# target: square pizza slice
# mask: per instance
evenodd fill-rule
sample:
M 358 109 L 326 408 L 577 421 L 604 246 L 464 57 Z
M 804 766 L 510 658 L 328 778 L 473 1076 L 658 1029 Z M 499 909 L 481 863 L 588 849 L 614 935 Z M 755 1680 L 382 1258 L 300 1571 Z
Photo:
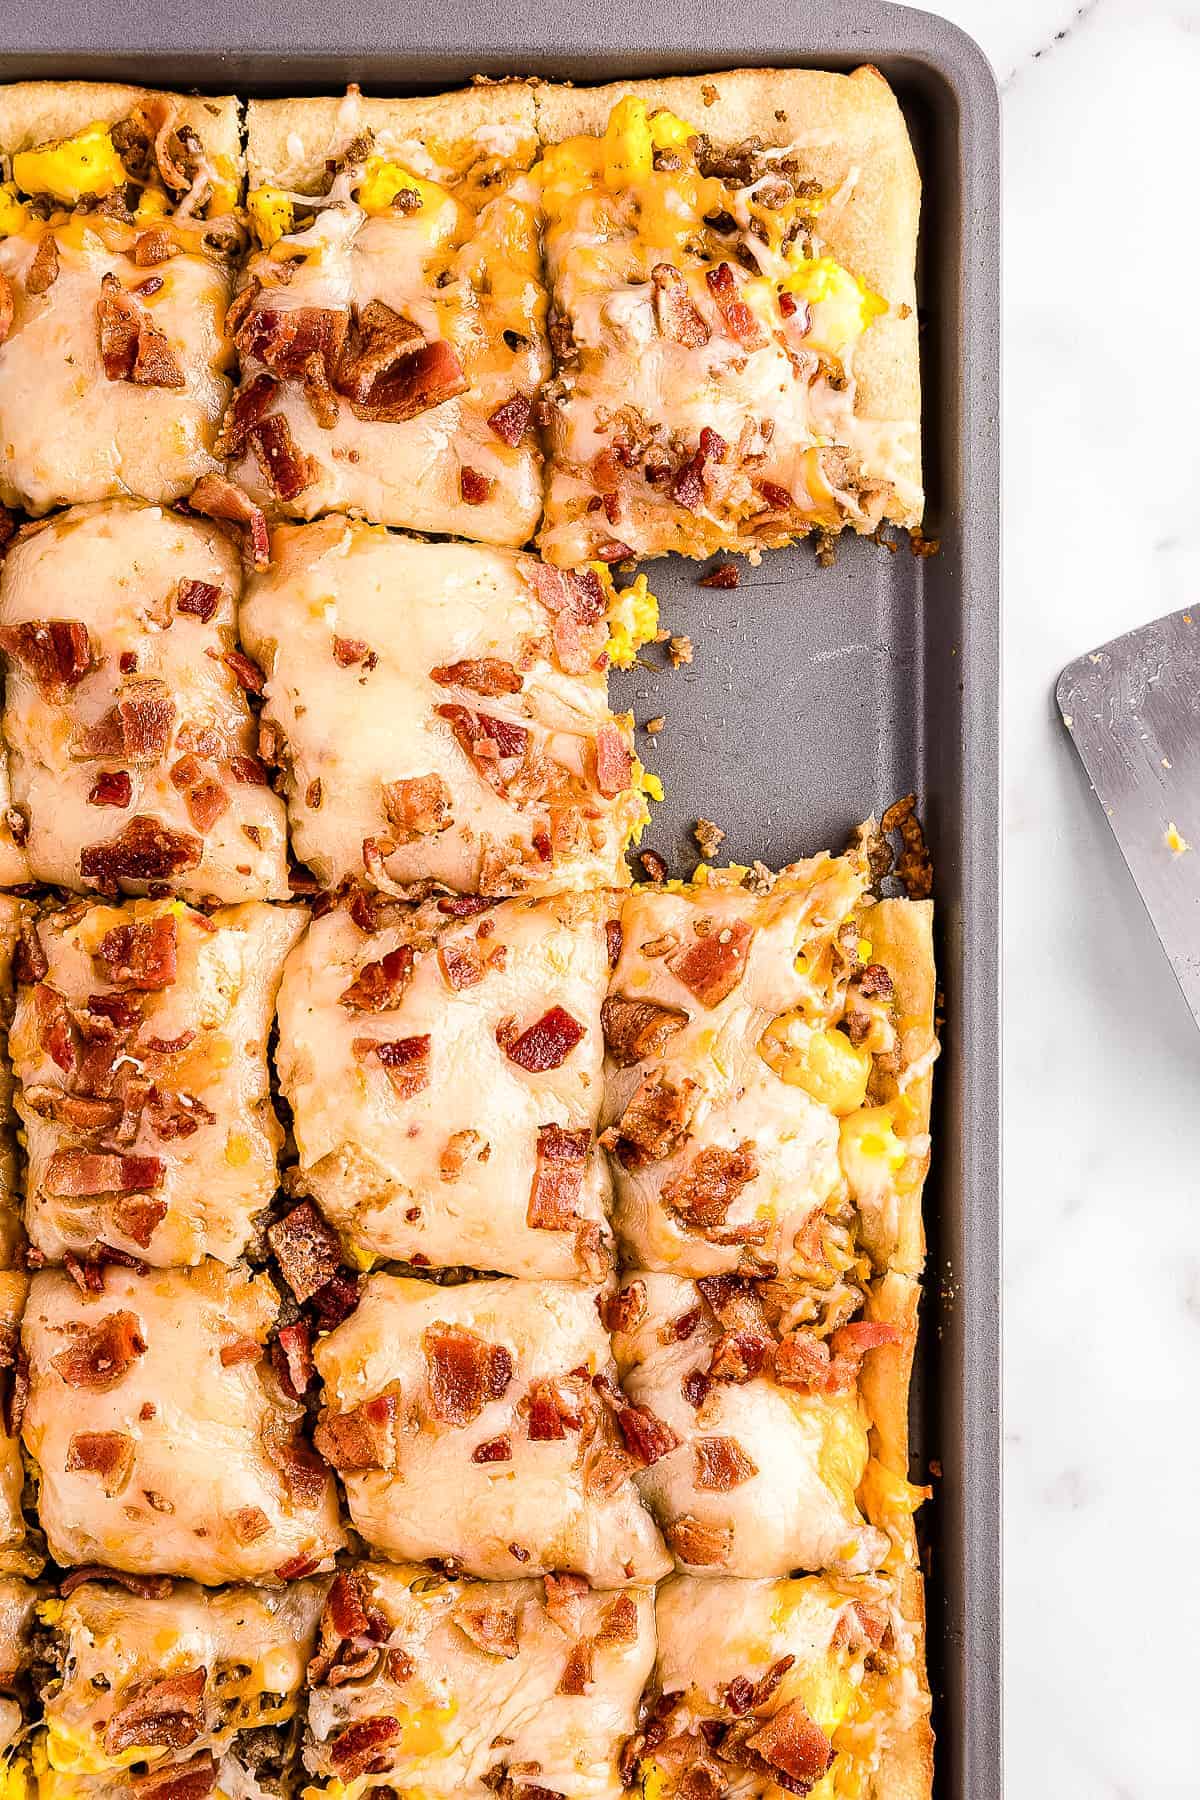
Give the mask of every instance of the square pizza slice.
M 237 646 L 236 605 L 241 589 L 240 557 L 220 526 L 144 504 L 123 501 L 78 508 L 26 529 L 10 549 L 0 574 L 0 640 L 8 665 L 4 727 L 10 753 L 13 795 L 21 816 L 32 879 L 76 890 L 144 893 L 151 885 L 197 900 L 232 901 L 287 897 L 286 815 L 257 756 L 257 733 L 246 695 L 261 688 L 261 674 Z
M 620 1800 L 624 1751 L 638 1724 L 640 1699 L 654 1663 L 654 1595 L 647 1588 L 601 1593 L 572 1575 L 486 1583 L 382 1564 L 356 1564 L 337 1575 L 322 1620 L 322 1643 L 312 1667 L 305 1765 L 319 1781 L 311 1793 L 354 1797 L 376 1789 L 454 1800 L 534 1800 L 549 1793 L 567 1800 Z
M 387 1275 L 371 1275 L 350 1318 L 316 1344 L 315 1361 L 324 1385 L 324 1410 L 314 1438 L 319 1451 L 341 1473 L 354 1526 L 372 1549 L 394 1560 L 444 1558 L 457 1569 L 495 1580 L 557 1571 L 580 1575 L 602 1588 L 654 1581 L 671 1565 L 632 1477 L 658 1450 L 655 1420 L 619 1396 L 608 1335 L 600 1321 L 595 1290 L 577 1283 L 486 1279 L 445 1286 Z
M 64 1270 L 44 1270 L 33 1276 L 22 1336 L 30 1375 L 22 1438 L 39 1471 L 38 1513 L 54 1559 L 64 1565 L 95 1565 L 136 1575 L 179 1575 L 211 1586 L 231 1581 L 288 1580 L 321 1571 L 344 1544 L 333 1477 L 305 1439 L 303 1407 L 282 1387 L 268 1356 L 268 1342 L 279 1321 L 280 1297 L 268 1275 L 251 1276 L 210 1261 L 188 1271 L 107 1266 L 99 1291 L 81 1286 Z
M 242 381 L 221 432 L 223 447 L 235 459 L 238 479 L 257 500 L 302 517 L 349 509 L 376 521 L 514 546 L 529 540 L 541 513 L 541 461 L 532 408 L 548 370 L 535 189 L 526 174 L 538 153 L 531 90 L 518 82 L 436 97 L 387 100 L 361 97 L 252 101 L 248 110 L 249 211 L 259 239 L 228 321 L 240 356 Z
M 359 904 L 320 916 L 288 959 L 279 994 L 280 1039 L 276 1059 L 281 1088 L 291 1108 L 299 1161 L 293 1185 L 312 1194 L 359 1264 L 379 1258 L 524 1275 L 602 1279 L 611 1264 L 607 1171 L 595 1137 L 602 1086 L 600 1007 L 609 968 L 608 939 L 618 897 L 603 893 L 497 903 L 429 902 L 417 910 L 388 905 L 385 919 Z
M 213 449 L 231 385 L 232 350 L 223 325 L 244 232 L 234 215 L 242 187 L 237 100 L 185 96 L 116 85 L 58 81 L 17 83 L 0 92 L 0 379 L 0 500 L 38 514 L 59 506 L 130 494 L 161 502 L 175 500 L 220 467 Z
M 871 67 L 845 75 L 809 70 L 747 70 L 587 89 L 551 86 L 538 91 L 538 123 L 545 149 L 539 165 L 556 376 L 548 395 L 549 484 L 540 544 L 546 559 L 569 567 L 591 558 L 743 551 L 751 556 L 811 532 L 875 531 L 885 520 L 915 528 L 921 520 L 920 403 L 914 275 L 920 183 L 903 116 L 887 82 Z
M 568 573 L 507 551 L 470 545 L 426 543 L 334 516 L 307 525 L 278 527 L 272 535 L 273 565 L 249 582 L 239 621 L 246 647 L 265 670 L 263 727 L 283 764 L 295 852 L 327 887 L 356 878 L 397 894 L 429 880 L 461 893 L 536 893 L 628 883 L 623 850 L 648 816 L 630 722 L 609 712 L 606 673 L 611 646 L 624 659 L 653 631 L 654 604 L 642 582 L 618 595 L 604 566 Z
M 635 1477 L 681 1567 L 696 1573 L 756 1578 L 803 1569 L 860 1573 L 883 1563 L 893 1544 L 886 1517 L 875 1523 L 878 1476 L 871 1457 L 897 1461 L 916 1327 L 916 1289 L 899 1276 L 875 1285 L 864 1313 L 827 1334 L 801 1322 L 803 1311 L 785 1282 L 757 1282 L 726 1274 L 690 1281 L 673 1274 L 629 1275 L 603 1305 L 623 1389 L 631 1402 L 661 1422 L 661 1453 Z
M 62 1599 L 42 1607 L 44 1656 L 56 1676 L 48 1685 L 34 1756 L 47 1767 L 47 1793 L 75 1800 L 96 1796 L 176 1795 L 177 1800 L 220 1793 L 271 1796 L 298 1747 L 307 1666 L 314 1653 L 328 1577 L 298 1581 L 274 1589 L 237 1585 L 210 1592 L 189 1582 L 135 1581 L 133 1589 L 77 1571 L 61 1585 Z
M 196 1263 L 209 1255 L 231 1263 L 246 1249 L 277 1188 L 277 1155 L 284 1138 L 271 1104 L 267 1048 L 283 961 L 308 921 L 303 908 L 250 903 L 205 914 L 171 900 L 142 900 L 118 906 L 83 901 L 40 919 L 27 936 L 25 974 L 10 1040 L 27 1151 L 26 1224 L 32 1243 L 44 1258 L 97 1264 L 110 1255 L 166 1266 Z
M 779 873 L 705 870 L 700 882 L 639 890 L 623 902 L 621 951 L 603 1013 L 607 1047 L 604 1143 L 612 1149 L 617 1231 L 630 1266 L 697 1276 L 726 1272 L 778 1275 L 804 1287 L 812 1317 L 833 1326 L 856 1309 L 873 1268 L 918 1273 L 924 1253 L 919 1200 L 928 1163 L 931 1068 L 936 1055 L 931 902 L 875 898 L 872 868 L 878 842 L 865 827 L 844 856 L 819 855 Z
M 815 1800 L 927 1800 L 932 1783 L 932 1739 L 919 1576 L 908 1569 L 855 1580 L 816 1575 L 790 1580 L 699 1580 L 677 1575 L 659 1589 L 656 1602 L 657 1658 L 649 1699 L 650 1723 L 640 1743 L 633 1786 L 662 1800 L 695 1800 L 695 1796 L 734 1793 L 748 1800 L 777 1800 L 781 1793 L 808 1794 Z

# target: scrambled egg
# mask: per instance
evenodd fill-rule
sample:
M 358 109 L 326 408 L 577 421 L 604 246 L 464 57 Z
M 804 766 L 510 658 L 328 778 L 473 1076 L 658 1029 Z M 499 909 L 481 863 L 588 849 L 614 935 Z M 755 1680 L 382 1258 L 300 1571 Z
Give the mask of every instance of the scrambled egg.
M 13 177 L 17 187 L 26 194 L 47 194 L 72 206 L 85 195 L 103 196 L 128 180 L 125 168 L 112 142 L 109 127 L 96 122 L 71 138 L 48 143 L 29 150 L 15 153 L 12 160 Z
M 807 302 L 811 309 L 812 321 L 805 338 L 806 344 L 837 357 L 867 329 L 873 321 L 887 310 L 887 302 L 864 287 L 850 271 L 827 254 L 800 263 L 782 284 L 784 290 Z
M 259 243 L 264 249 L 268 249 L 283 236 L 291 231 L 294 220 L 293 203 L 286 193 L 276 187 L 265 185 L 250 191 L 247 196 L 247 208 L 252 226 Z
M 799 1087 L 840 1118 L 855 1112 L 864 1105 L 873 1060 L 869 1051 L 853 1044 L 844 1032 L 833 1029 L 814 1029 L 806 1023 L 802 1010 L 781 1015 L 766 1031 L 759 1049 L 768 1065 L 788 1084 Z
M 659 602 L 650 591 L 646 575 L 639 573 L 633 584 L 617 591 L 609 566 L 599 561 L 588 564 L 600 580 L 608 601 L 607 622 L 609 635 L 605 651 L 612 666 L 622 669 L 631 667 L 640 648 L 655 638 L 659 628 Z

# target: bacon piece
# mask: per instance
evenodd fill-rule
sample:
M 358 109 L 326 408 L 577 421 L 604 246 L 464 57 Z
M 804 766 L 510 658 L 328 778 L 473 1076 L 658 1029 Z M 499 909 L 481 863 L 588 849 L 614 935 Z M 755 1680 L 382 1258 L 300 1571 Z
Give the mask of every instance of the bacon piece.
M 270 563 L 270 539 L 265 514 L 239 488 L 222 476 L 210 474 L 203 477 L 190 494 L 188 504 L 192 510 L 215 519 L 227 521 L 245 530 L 244 548 L 248 559 L 255 569 L 265 569 Z
M 100 298 L 97 304 L 97 325 L 99 350 L 106 377 L 112 381 L 123 381 L 146 387 L 159 387 L 181 390 L 186 387 L 185 377 L 164 333 L 154 325 L 134 299 L 124 289 L 115 274 L 109 271 L 102 277 Z
M 330 1588 L 325 1604 L 330 1623 L 340 1639 L 349 1640 L 368 1634 L 370 1618 L 368 1611 L 369 1594 L 365 1577 L 359 1568 L 339 1570 Z
M 64 1072 L 71 1073 L 75 1067 L 77 1058 L 71 1013 L 63 997 L 57 991 L 42 983 L 35 988 L 33 996 L 40 1048 Z
M 471 940 L 444 939 L 438 946 L 438 961 L 441 972 L 448 986 L 452 991 L 461 991 L 482 981 L 486 972 L 483 952 L 478 943 Z
M 286 501 L 293 500 L 311 484 L 317 472 L 313 462 L 295 443 L 289 423 L 284 415 L 275 412 L 249 426 L 247 437 L 266 485 L 277 498 Z
M 619 1067 L 625 1067 L 661 1053 L 674 1036 L 690 1022 L 690 1015 L 682 1009 L 663 1006 L 655 1002 L 631 1000 L 618 995 L 609 995 L 601 1005 L 601 1020 L 608 1050 Z
M 567 1430 L 581 1430 L 584 1422 L 584 1407 L 577 1387 L 570 1379 L 560 1380 L 543 1378 L 531 1383 L 528 1394 L 528 1435 L 531 1442 L 564 1440 Z
M 401 945 L 389 952 L 382 959 L 364 964 L 353 981 L 339 997 L 340 1004 L 350 1010 L 371 1013 L 387 1011 L 397 1007 L 411 980 L 415 965 L 414 952 L 409 945 Z
M 229 1522 L 235 1540 L 241 1545 L 245 1546 L 257 1541 L 270 1530 L 270 1521 L 262 1509 L 256 1506 L 247 1506 L 238 1509 L 230 1515 Z
M 433 1416 L 442 1422 L 457 1426 L 469 1425 L 480 1413 L 485 1403 L 502 1398 L 513 1376 L 513 1359 L 506 1346 L 491 1343 L 465 1327 L 438 1322 L 424 1331 L 423 1344 Z
M 488 697 L 517 693 L 523 685 L 523 678 L 512 663 L 496 656 L 462 660 L 448 665 L 440 665 L 431 670 L 431 679 L 440 686 L 465 688 Z
M 571 1229 L 579 1219 L 578 1206 L 592 1134 L 588 1129 L 566 1130 L 554 1123 L 538 1128 L 536 1163 L 526 1221 L 530 1228 L 560 1231 Z
M 552 635 L 555 655 L 564 673 L 585 674 L 591 670 L 604 649 L 606 634 L 604 623 L 606 599 L 599 577 L 594 570 L 566 571 L 553 568 L 531 557 L 520 562 L 521 572 L 540 602 L 552 616 Z
M 151 764 L 160 760 L 167 748 L 176 712 L 175 702 L 166 683 L 156 678 L 148 677 L 126 682 L 114 706 L 80 733 L 72 749 L 72 754 L 80 759 L 113 758 L 139 765 Z
M 595 744 L 596 778 L 599 791 L 604 798 L 614 798 L 629 787 L 632 779 L 632 756 L 626 740 L 615 724 L 604 722 L 599 728 Z
M 27 273 L 25 283 L 27 294 L 40 295 L 48 291 L 58 277 L 60 264 L 58 242 L 52 234 L 43 235 Z
M 208 1671 L 203 1667 L 133 1684 L 123 1704 L 112 1714 L 104 1734 L 104 1746 L 109 1755 L 115 1756 L 133 1746 L 163 1746 L 178 1750 L 195 1741 L 204 1727 L 204 1694 Z
M 239 754 L 230 758 L 229 769 L 235 780 L 241 784 L 265 787 L 270 785 L 267 771 L 263 764 L 254 756 Z
M 120 1231 L 144 1249 L 149 1247 L 154 1232 L 166 1216 L 167 1208 L 165 1201 L 149 1198 L 136 1197 L 122 1199 L 114 1203 L 112 1210 L 114 1223 Z
M 510 1461 L 512 1455 L 511 1440 L 508 1435 L 502 1435 L 496 1438 L 482 1442 L 472 1453 L 472 1462 L 476 1464 L 485 1464 Z
M 826 1773 L 833 1759 L 833 1747 L 829 1739 L 813 1719 L 800 1699 L 796 1698 L 786 1703 L 747 1739 L 747 1748 L 755 1752 L 773 1769 L 781 1770 L 788 1778 L 791 1791 L 805 1793 Z
M 27 985 L 43 981 L 49 969 L 48 959 L 41 941 L 36 922 L 27 918 L 21 921 L 19 939 L 14 956 L 14 976 L 20 984 Z
M 693 1443 L 694 1479 L 697 1489 L 704 1491 L 727 1492 L 758 1475 L 758 1467 L 735 1439 L 723 1436 L 697 1438 Z
M 412 842 L 419 837 L 440 833 L 452 824 L 452 796 L 446 781 L 438 773 L 424 776 L 410 777 L 382 783 L 382 798 L 385 815 L 402 843 Z
M 704 1147 L 674 1179 L 664 1186 L 661 1197 L 664 1205 L 679 1215 L 689 1228 L 701 1230 L 723 1225 L 730 1207 L 748 1184 L 756 1178 L 759 1172 L 752 1141 L 745 1140 L 732 1149 L 714 1145 Z
M 452 1615 L 453 1623 L 474 1646 L 486 1654 L 500 1659 L 509 1660 L 516 1658 L 519 1652 L 518 1633 L 518 1617 L 515 1607 L 492 1603 L 483 1603 L 458 1608 Z
M 311 1350 L 311 1334 L 308 1324 L 301 1320 L 279 1329 L 272 1351 L 272 1362 L 282 1385 L 291 1398 L 302 1400 L 313 1377 L 314 1365 Z
M 654 286 L 654 303 L 656 319 L 660 334 L 688 348 L 701 347 L 709 342 L 711 334 L 708 324 L 690 297 L 686 280 L 680 270 L 668 263 L 658 263 L 651 270 L 651 280 Z
M 463 502 L 468 505 L 480 505 L 487 502 L 494 484 L 492 480 L 473 468 L 463 464 L 460 469 L 460 492 Z
M 594 1646 L 589 1638 L 581 1638 L 572 1645 L 556 1691 L 561 1694 L 572 1696 L 582 1696 L 588 1691 L 594 1681 Z
M 320 1505 L 328 1490 L 329 1476 L 327 1466 L 302 1439 L 299 1425 L 276 1414 L 266 1417 L 260 1430 L 262 1445 L 269 1460 L 276 1465 L 288 1491 L 288 1498 L 294 1506 L 310 1511 Z
M 359 1286 L 356 1278 L 340 1270 L 312 1296 L 311 1304 L 315 1320 L 318 1326 L 324 1329 L 332 1329 L 351 1315 L 357 1306 L 359 1298 Z
M 99 1476 L 106 1497 L 112 1497 L 126 1486 L 132 1469 L 134 1454 L 134 1441 L 128 1434 L 120 1431 L 76 1432 L 69 1441 L 65 1468 L 70 1472 L 86 1472 Z
M 155 267 L 180 253 L 166 229 L 161 226 L 139 233 L 134 243 L 133 259 L 136 267 Z
M 340 1262 L 340 1239 L 321 1216 L 311 1200 L 305 1200 L 268 1228 L 267 1237 L 280 1268 L 297 1301 L 303 1304 L 337 1274 Z
M 733 1534 L 731 1525 L 708 1525 L 690 1515 L 684 1515 L 666 1525 L 664 1532 L 669 1547 L 681 1563 L 695 1567 L 718 1567 L 727 1562 L 732 1545 Z
M 848 1603 L 839 1620 L 830 1639 L 830 1648 L 854 1652 L 878 1649 L 887 1633 L 889 1621 L 886 1609 L 877 1609 L 862 1601 Z
M 545 1609 L 550 1618 L 570 1635 L 575 1636 L 580 1632 L 583 1621 L 582 1601 L 590 1591 L 590 1584 L 585 1577 L 571 1573 L 547 1573 L 544 1578 L 545 1590 Z
M 469 1128 L 452 1134 L 447 1140 L 439 1159 L 439 1173 L 444 1181 L 454 1181 L 458 1179 L 470 1156 L 482 1157 L 487 1149 L 487 1141 L 475 1130 Z
M 277 309 L 265 304 L 254 304 L 235 331 L 235 342 L 243 358 L 256 358 L 278 379 L 302 382 L 310 370 L 311 359 L 315 357 L 328 369 L 335 367 L 344 347 L 349 325 L 349 314 L 344 310 L 312 307 Z
M 6 341 L 10 335 L 15 315 L 15 299 L 13 286 L 8 277 L 0 272 L 0 344 Z
M 357 418 L 367 422 L 404 422 L 466 391 L 468 383 L 455 349 L 444 339 L 426 344 L 417 328 L 377 300 L 362 310 L 338 367 L 334 384 L 338 391 L 346 395 Z
M 699 585 L 708 589 L 731 590 L 739 587 L 740 575 L 737 566 L 732 563 L 722 563 L 717 565 L 708 573 L 699 579 Z
M 131 803 L 132 793 L 131 776 L 125 771 L 103 771 L 96 776 L 88 795 L 88 803 L 97 806 L 111 806 L 126 810 Z
M 170 1577 L 155 1575 L 151 1576 L 134 1574 L 98 1564 L 86 1564 L 74 1568 L 59 1582 L 58 1593 L 65 1599 L 80 1586 L 95 1581 L 108 1581 L 141 1598 L 160 1599 L 169 1598 L 173 1590 L 173 1582 Z
M 528 427 L 532 412 L 531 398 L 517 391 L 489 417 L 487 422 L 494 435 L 509 446 L 515 448 L 520 442 Z
M 777 1348 L 774 1363 L 774 1378 L 778 1384 L 791 1390 L 804 1393 L 818 1393 L 828 1391 L 831 1378 L 831 1357 L 828 1345 L 808 1332 L 798 1331 L 786 1334 Z
M 704 1007 L 716 1007 L 738 986 L 744 974 L 754 930 L 738 918 L 730 924 L 713 928 L 703 935 L 697 934 L 690 945 L 682 946 L 667 957 L 667 965 L 679 980 Z
M 859 1319 L 835 1329 L 830 1341 L 834 1354 L 860 1360 L 867 1351 L 889 1344 L 897 1344 L 903 1342 L 903 1334 L 899 1328 L 885 1321 L 879 1320 Z
M 885 1321 L 859 1320 L 841 1327 L 834 1332 L 828 1344 L 801 1330 L 788 1333 L 779 1345 L 775 1358 L 775 1378 L 779 1384 L 797 1391 L 812 1393 L 852 1392 L 857 1380 L 864 1355 L 872 1349 L 902 1341 L 902 1332 Z
M 501 1044 L 507 1057 L 528 1073 L 541 1073 L 560 1067 L 585 1035 L 585 1028 L 565 1009 L 557 1004 L 511 1041 Z
M 75 688 L 95 664 L 87 625 L 73 620 L 28 620 L 0 628 L 0 645 L 8 656 L 19 663 L 35 682 L 43 698 L 53 704 L 66 704 Z
M 780 484 L 767 480 L 761 480 L 755 483 L 757 491 L 767 504 L 769 510 L 775 512 L 785 512 L 791 509 L 795 503 L 791 492 Z
M 120 1310 L 109 1314 L 96 1323 L 81 1330 L 67 1348 L 52 1359 L 53 1366 L 67 1386 L 100 1392 L 109 1390 L 119 1383 L 137 1358 L 145 1353 L 147 1346 L 136 1317 L 128 1311 Z
M 314 1434 L 314 1444 L 326 1462 L 343 1474 L 390 1466 L 392 1459 L 392 1435 L 397 1414 L 396 1394 L 388 1393 L 376 1396 L 343 1413 L 329 1415 L 318 1425 Z
M 202 623 L 209 623 L 215 615 L 220 601 L 220 590 L 210 583 L 191 579 L 183 579 L 176 588 L 174 604 L 177 612 L 197 618 Z
M 616 1155 L 625 1168 L 634 1169 L 665 1159 L 674 1153 L 685 1133 L 696 1083 L 685 1077 L 678 1087 L 648 1075 L 641 1083 L 627 1106 L 611 1139 Z M 611 1140 L 606 1132 L 606 1144 Z
M 763 341 L 758 323 L 752 310 L 740 296 L 733 270 L 728 263 L 722 262 L 717 267 L 706 272 L 706 283 L 718 309 L 725 331 L 749 349 L 759 348 Z
M 644 1281 L 633 1279 L 617 1292 L 597 1298 L 602 1323 L 610 1333 L 630 1333 L 645 1318 L 647 1309 L 647 1292 Z
M 170 1762 L 153 1766 L 145 1773 L 130 1776 L 128 1783 L 133 1800 L 207 1800 L 216 1788 L 217 1770 L 212 1753 L 206 1750 L 182 1763 Z
M 251 428 L 265 418 L 279 391 L 277 382 L 271 376 L 258 374 L 234 394 L 224 414 L 214 448 L 216 455 L 222 458 L 236 457 L 244 452 Z
M 492 715 L 475 712 L 456 704 L 444 703 L 434 708 L 436 714 L 450 724 L 457 741 L 480 775 L 499 793 L 505 792 L 509 773 L 500 767 L 504 762 L 513 763 L 525 756 L 530 735 L 525 728 Z
M 50 1159 L 42 1184 L 48 1194 L 63 1197 L 77 1197 L 113 1193 L 149 1192 L 161 1187 L 167 1166 L 157 1156 L 91 1152 L 83 1150 L 57 1151 Z
M 197 866 L 203 855 L 203 843 L 200 838 L 170 829 L 150 815 L 136 815 L 119 835 L 104 842 L 84 847 L 80 855 L 80 873 L 85 878 L 102 882 L 114 882 L 122 879 L 141 881 L 163 881 Z
M 682 1441 L 672 1427 L 643 1405 L 621 1404 L 617 1414 L 617 1423 L 627 1449 L 642 1468 L 650 1466 L 679 1447 Z
M 256 1339 L 245 1337 L 221 1348 L 218 1359 L 223 1367 L 232 1367 L 244 1362 L 256 1362 L 262 1354 L 262 1348 Z
M 383 1752 L 401 1736 L 401 1724 L 396 1718 L 385 1716 L 377 1716 L 357 1721 L 339 1733 L 330 1744 L 330 1760 L 340 1779 L 347 1782 L 361 1775 L 387 1772 L 391 1759 Z
M 334 661 L 339 667 L 348 668 L 362 663 L 370 653 L 370 646 L 366 641 L 341 637 L 334 635 L 332 649 Z
M 708 461 L 723 462 L 728 450 L 726 442 L 712 428 L 704 427 L 700 433 L 698 447 L 691 458 L 675 473 L 669 492 L 676 503 L 694 512 L 699 510 L 706 498 L 705 477 Z
M 395 1092 L 400 1099 L 411 1099 L 429 1086 L 431 1036 L 426 1034 L 388 1041 L 364 1037 L 352 1039 L 352 1051 L 357 1061 L 364 1062 L 373 1056 L 384 1069 Z
M 168 914 L 148 921 L 137 921 L 110 929 L 101 940 L 97 956 L 104 976 L 113 986 L 140 991 L 157 991 L 171 986 L 177 978 L 177 921 L 173 915 Z

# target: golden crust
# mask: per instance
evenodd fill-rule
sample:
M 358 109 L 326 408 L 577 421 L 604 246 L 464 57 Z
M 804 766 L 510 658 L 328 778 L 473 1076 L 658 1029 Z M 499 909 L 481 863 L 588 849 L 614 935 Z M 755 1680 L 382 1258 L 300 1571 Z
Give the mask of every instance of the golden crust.
M 247 108 L 247 168 L 250 187 L 267 184 L 298 192 L 318 192 L 325 182 L 327 160 L 337 158 L 360 131 L 370 129 L 384 146 L 414 139 L 424 147 L 459 143 L 481 131 L 503 132 L 522 148 L 518 161 L 528 167 L 537 149 L 533 88 L 521 83 L 472 88 L 450 94 L 394 99 L 355 95 L 249 101 Z
M 933 902 L 885 898 L 864 915 L 863 932 L 872 945 L 871 960 L 885 965 L 892 977 L 900 1046 L 900 1073 L 880 1077 L 881 1098 L 896 1105 L 898 1136 L 914 1144 L 913 1155 L 920 1169 L 919 1178 L 900 1196 L 895 1241 L 888 1257 L 888 1267 L 916 1277 L 925 1260 L 921 1194 L 927 1169 L 933 1065 L 938 1050 L 934 1024 L 936 977 L 932 937 Z
M 864 65 L 847 76 L 819 70 L 740 70 L 700 77 L 677 77 L 583 89 L 550 85 L 535 92 L 539 135 L 549 144 L 577 134 L 601 134 L 613 106 L 628 93 L 677 113 L 722 144 L 736 144 L 753 135 L 769 146 L 793 146 L 804 171 L 828 189 L 853 180 L 846 204 L 821 215 L 820 233 L 834 255 L 871 289 L 888 300 L 893 310 L 870 325 L 855 353 L 855 412 L 874 421 L 919 421 L 920 385 L 914 264 L 922 186 L 905 121 L 892 90 L 876 69 Z M 910 461 L 897 471 L 919 487 L 921 476 L 919 445 L 915 441 Z M 893 502 L 888 511 L 898 524 L 917 525 L 920 516 Z
M 68 81 L 29 81 L 0 87 L 0 151 L 8 155 L 76 134 L 92 123 L 113 124 L 126 116 L 141 101 L 156 90 L 121 84 Z M 239 174 L 242 167 L 240 143 L 240 103 L 234 95 L 217 97 L 171 94 L 178 106 L 180 122 L 192 126 L 209 157 L 224 157 Z
M 20 1177 L 12 1102 L 14 1082 L 8 1050 L 8 1036 L 15 1004 L 14 957 L 23 922 L 33 920 L 35 910 L 30 902 L 8 895 L 0 895 L 0 1270 L 16 1269 L 25 1241 L 21 1220 Z

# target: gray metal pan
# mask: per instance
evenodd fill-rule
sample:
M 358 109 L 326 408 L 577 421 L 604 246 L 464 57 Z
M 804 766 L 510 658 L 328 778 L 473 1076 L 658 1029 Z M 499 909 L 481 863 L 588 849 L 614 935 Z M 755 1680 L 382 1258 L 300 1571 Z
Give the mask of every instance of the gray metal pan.
M 58 0 L 9 15 L 0 79 L 65 76 L 253 93 L 326 92 L 351 79 L 376 92 L 431 91 L 481 74 L 528 73 L 583 82 L 740 66 L 876 64 L 897 90 L 910 121 L 925 183 L 920 292 L 930 530 L 941 552 L 926 561 L 863 542 L 842 545 L 834 569 L 818 569 L 810 549 L 772 553 L 731 592 L 698 588 L 696 566 L 673 560 L 648 566 L 668 624 L 695 641 L 695 661 L 677 672 L 637 669 L 617 682 L 617 701 L 668 723 L 645 753 L 668 795 L 646 840 L 679 872 L 695 858 L 691 824 L 702 815 L 726 829 L 723 855 L 775 864 L 840 840 L 854 821 L 915 788 L 937 866 L 938 942 L 946 1013 L 937 1083 L 934 1166 L 927 1193 L 930 1257 L 921 1360 L 913 1401 L 914 1478 L 941 1469 L 925 1519 L 940 1794 L 947 1800 L 1000 1800 L 998 829 L 999 548 L 998 544 L 999 120 L 995 83 L 983 55 L 959 30 L 930 14 L 859 0 L 700 0 L 672 14 L 629 0 L 502 0 L 459 6 L 422 0 L 391 12 L 358 0 L 320 8 L 209 0 L 203 6 L 136 8 L 116 0 Z

